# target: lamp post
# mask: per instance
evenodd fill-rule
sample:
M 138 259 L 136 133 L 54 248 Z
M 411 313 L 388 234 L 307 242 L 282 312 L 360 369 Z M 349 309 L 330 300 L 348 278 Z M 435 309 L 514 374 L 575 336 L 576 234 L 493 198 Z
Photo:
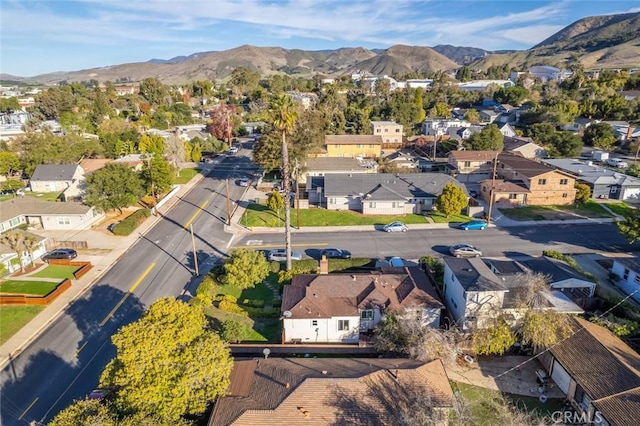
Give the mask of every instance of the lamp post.
M 495 196 L 495 184 L 497 169 L 497 163 L 500 152 L 498 152 L 494 158 L 493 162 L 492 173 L 491 186 L 489 198 L 489 206 L 487 218 L 487 225 L 491 225 L 491 218 L 493 207 Z

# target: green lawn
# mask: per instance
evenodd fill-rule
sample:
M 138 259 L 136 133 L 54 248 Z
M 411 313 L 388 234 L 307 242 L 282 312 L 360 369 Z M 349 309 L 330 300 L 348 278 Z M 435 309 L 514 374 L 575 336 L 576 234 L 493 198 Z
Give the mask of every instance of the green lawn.
M 62 193 L 58 192 L 44 193 L 39 193 L 35 192 L 25 191 L 25 195 L 28 196 L 40 199 L 40 200 L 51 201 L 55 201 L 60 197 Z
M 32 319 L 42 311 L 47 306 L 39 305 L 26 305 L 24 306 L 0 306 L 0 345 L 3 344 L 12 336 Z
M 255 300 L 263 300 L 266 306 L 272 304 L 273 297 L 273 293 L 269 287 L 262 283 L 261 283 L 252 288 L 243 290 L 239 299 L 241 303 L 244 299 Z
M 619 215 L 625 216 L 626 214 L 630 213 L 634 210 L 632 207 L 627 204 L 623 202 L 612 202 L 608 203 L 604 203 L 607 207 L 615 213 Z
M 241 341 L 247 343 L 254 343 L 265 342 L 280 343 L 281 324 L 279 318 L 258 318 L 254 319 L 244 316 L 220 310 L 215 307 L 210 307 L 205 309 L 205 314 L 214 320 L 222 322 L 226 320 L 234 320 L 245 326 L 245 333 L 242 337 Z
M 530 206 L 499 209 L 502 214 L 507 217 L 514 220 L 565 220 L 591 218 L 612 218 L 611 214 L 601 207 L 598 203 L 592 202 L 588 202 L 583 204 L 578 204 L 570 206 Z
M 29 280 L 5 280 L 0 286 L 0 293 L 24 294 L 37 295 L 43 296 L 49 293 L 59 285 L 59 282 L 52 282 Z
M 201 169 L 195 168 L 186 168 L 180 170 L 177 177 L 176 176 L 175 183 L 178 184 L 185 184 L 189 182 L 192 178 L 199 174 L 200 170 Z
M 464 215 L 452 215 L 448 216 L 448 217 L 441 213 L 434 212 L 429 215 L 435 223 L 442 223 L 459 222 L 463 223 L 472 220 L 472 218 L 468 216 Z
M 67 278 L 70 279 L 74 279 L 73 273 L 79 269 L 77 266 L 55 265 L 51 265 L 36 273 L 31 274 L 30 277 L 45 278 L 54 278 L 63 279 Z
M 316 208 L 310 209 L 300 209 L 300 216 L 301 226 L 344 226 L 367 225 L 383 225 L 395 221 L 399 221 L 409 224 L 423 224 L 428 222 L 424 216 L 415 214 L 410 214 L 394 216 L 382 215 L 363 215 L 359 213 L 350 211 L 332 211 Z M 245 211 L 240 223 L 248 227 L 279 227 L 283 226 L 284 216 L 284 211 L 279 218 L 276 212 L 270 211 L 266 205 L 250 204 Z M 296 210 L 292 209 L 291 214 L 292 218 L 291 221 L 293 226 L 297 226 L 297 214 Z

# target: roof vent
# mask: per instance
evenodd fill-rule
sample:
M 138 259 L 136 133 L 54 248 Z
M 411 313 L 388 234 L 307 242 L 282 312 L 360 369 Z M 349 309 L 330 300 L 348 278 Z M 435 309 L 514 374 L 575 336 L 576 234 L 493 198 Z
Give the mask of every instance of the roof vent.
M 313 297 L 317 297 L 317 294 L 315 293 L 313 293 Z
M 351 275 L 353 281 L 356 281 L 357 280 L 357 276 L 355 275 Z

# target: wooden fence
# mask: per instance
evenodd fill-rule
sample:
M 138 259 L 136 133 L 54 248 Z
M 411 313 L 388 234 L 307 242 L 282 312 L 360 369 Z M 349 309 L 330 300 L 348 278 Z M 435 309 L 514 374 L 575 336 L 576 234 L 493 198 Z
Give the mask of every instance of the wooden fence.
M 31 295 L 8 295 L 0 294 L 0 305 L 46 305 L 50 303 L 54 300 L 70 287 L 72 283 L 68 278 L 63 281 L 57 287 L 45 296 Z
M 45 247 L 47 251 L 51 251 L 62 247 L 66 248 L 70 248 L 78 250 L 79 249 L 88 249 L 88 241 L 76 241 L 62 240 L 58 240 L 54 238 L 50 238 L 45 241 Z

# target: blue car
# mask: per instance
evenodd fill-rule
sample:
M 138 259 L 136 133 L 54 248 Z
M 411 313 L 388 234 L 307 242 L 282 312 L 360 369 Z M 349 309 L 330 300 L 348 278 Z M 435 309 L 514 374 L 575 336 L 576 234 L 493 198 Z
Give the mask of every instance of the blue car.
M 462 224 L 458 226 L 459 229 L 466 230 L 483 230 L 487 228 L 488 226 L 487 222 L 486 222 L 482 220 L 473 220 Z

